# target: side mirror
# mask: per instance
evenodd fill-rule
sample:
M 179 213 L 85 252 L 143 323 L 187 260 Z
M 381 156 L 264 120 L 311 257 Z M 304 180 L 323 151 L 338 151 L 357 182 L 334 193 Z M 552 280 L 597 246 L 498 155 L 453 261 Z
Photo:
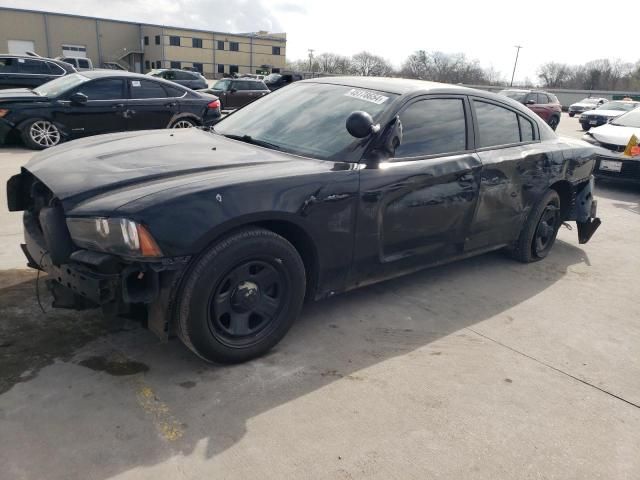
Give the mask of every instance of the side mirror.
M 530 99 L 525 102 L 526 105 L 534 105 L 536 102 L 532 99 Z
M 79 105 L 83 105 L 87 103 L 88 101 L 88 97 L 84 94 L 80 92 L 76 92 L 70 96 L 70 101 L 75 104 Z
M 371 134 L 379 131 L 379 125 L 374 125 L 371 115 L 363 111 L 354 111 L 347 117 L 346 124 L 346 128 L 350 135 L 356 138 L 364 138 Z
M 227 91 L 230 93 L 234 93 L 237 92 L 237 89 L 235 88 L 231 88 Z

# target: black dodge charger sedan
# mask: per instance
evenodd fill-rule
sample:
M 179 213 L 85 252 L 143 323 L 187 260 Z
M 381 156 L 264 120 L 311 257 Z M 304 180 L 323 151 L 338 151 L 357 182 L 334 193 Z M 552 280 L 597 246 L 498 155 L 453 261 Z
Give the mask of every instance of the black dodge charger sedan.
M 9 135 L 18 134 L 27 146 L 34 149 L 43 149 L 57 145 L 62 141 L 92 135 L 126 131 L 166 128 L 184 128 L 202 125 L 208 126 L 220 118 L 220 104 L 217 97 L 193 91 L 185 87 L 167 81 L 129 72 L 89 71 L 67 75 L 33 89 L 12 89 L 0 91 L 0 143 L 4 143 Z
M 542 260 L 549 254 L 562 221 L 576 221 L 580 244 L 588 241 L 599 225 L 593 191 L 594 148 L 585 142 L 559 138 L 534 112 L 506 97 L 457 86 L 398 79 L 336 77 L 302 81 L 263 97 L 219 122 L 211 132 L 198 129 L 113 134 L 75 141 L 35 156 L 7 185 L 9 210 L 24 211 L 25 253 L 30 266 L 46 272 L 56 308 L 101 308 L 113 314 L 145 309 L 149 328 L 165 339 L 177 335 L 197 355 L 213 362 L 241 362 L 265 353 L 283 337 L 301 311 L 304 299 L 316 300 L 428 266 L 503 248 L 521 263 Z

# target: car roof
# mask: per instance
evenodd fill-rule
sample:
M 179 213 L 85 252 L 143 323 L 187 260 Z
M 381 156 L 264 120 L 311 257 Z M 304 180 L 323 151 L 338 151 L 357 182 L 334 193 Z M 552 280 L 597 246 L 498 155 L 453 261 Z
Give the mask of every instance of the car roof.
M 0 57 L 4 57 L 19 58 L 35 60 L 49 61 L 54 63 L 63 64 L 67 64 L 69 63 L 64 61 L 53 58 L 39 56 L 27 55 L 23 54 L 19 54 L 1 53 Z
M 108 69 L 103 69 L 99 70 L 92 70 L 79 72 L 80 75 L 93 79 L 95 78 L 110 77 L 108 76 L 118 77 L 139 78 L 148 80 L 149 76 L 143 74 L 125 71 L 119 71 Z M 162 80 L 160 79 L 154 79 L 157 80 Z

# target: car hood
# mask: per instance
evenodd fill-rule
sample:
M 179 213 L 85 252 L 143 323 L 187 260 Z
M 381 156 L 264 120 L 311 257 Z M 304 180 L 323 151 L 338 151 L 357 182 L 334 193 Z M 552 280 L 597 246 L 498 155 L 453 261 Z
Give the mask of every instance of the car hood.
M 30 172 L 46 185 L 62 203 L 66 211 L 86 201 L 111 197 L 107 202 L 113 209 L 143 196 L 191 183 L 206 181 L 212 185 L 257 180 L 314 170 L 321 161 L 303 158 L 228 139 L 220 135 L 198 129 L 159 130 L 102 135 L 70 142 L 38 154 L 22 168 Z
M 15 89 L 10 89 L 0 90 L 0 103 L 24 102 L 27 101 L 45 102 L 49 101 L 49 97 L 44 97 L 37 94 L 30 89 L 24 88 L 17 88 Z
M 592 128 L 589 132 L 590 135 L 599 142 L 604 143 L 621 146 L 626 146 L 628 143 L 632 135 L 636 134 L 636 137 L 640 138 L 640 128 L 628 127 L 606 124 L 596 128 Z
M 625 111 L 617 110 L 607 110 L 601 109 L 603 110 L 592 110 L 584 113 L 584 115 L 593 116 L 616 117 L 628 112 Z

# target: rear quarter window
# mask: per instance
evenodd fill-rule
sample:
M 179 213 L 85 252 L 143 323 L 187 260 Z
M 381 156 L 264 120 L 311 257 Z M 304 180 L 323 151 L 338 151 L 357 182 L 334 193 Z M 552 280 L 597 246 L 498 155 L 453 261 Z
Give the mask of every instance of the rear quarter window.
M 478 100 L 474 100 L 474 104 L 479 134 L 479 147 L 484 148 L 488 147 L 515 144 L 520 142 L 520 128 L 517 114 L 509 109 Z

